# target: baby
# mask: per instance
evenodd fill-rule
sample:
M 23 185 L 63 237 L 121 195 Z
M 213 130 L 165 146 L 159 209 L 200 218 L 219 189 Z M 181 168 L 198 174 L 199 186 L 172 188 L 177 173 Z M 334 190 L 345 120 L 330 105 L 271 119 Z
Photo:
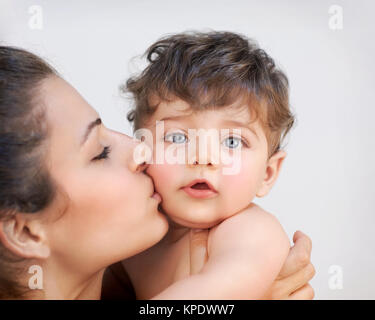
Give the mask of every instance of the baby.
M 263 197 L 268 193 L 276 181 L 286 154 L 281 148 L 281 142 L 292 126 L 294 119 L 289 109 L 287 77 L 274 66 L 273 60 L 253 42 L 240 35 L 228 32 L 210 32 L 206 33 L 185 33 L 169 36 L 153 44 L 146 52 L 149 64 L 139 76 L 129 79 L 125 88 L 135 97 L 135 109 L 129 113 L 128 120 L 133 121 L 137 136 L 142 138 L 152 151 L 154 159 L 146 172 L 153 178 L 156 190 L 162 197 L 161 209 L 170 221 L 170 231 L 156 246 L 123 262 L 132 282 L 138 299 L 161 298 L 175 294 L 175 299 L 261 299 L 277 276 L 290 249 L 289 239 L 276 218 L 251 202 L 256 197 Z M 204 259 L 201 270 L 190 270 L 189 229 L 208 229 L 207 251 L 203 253 Z

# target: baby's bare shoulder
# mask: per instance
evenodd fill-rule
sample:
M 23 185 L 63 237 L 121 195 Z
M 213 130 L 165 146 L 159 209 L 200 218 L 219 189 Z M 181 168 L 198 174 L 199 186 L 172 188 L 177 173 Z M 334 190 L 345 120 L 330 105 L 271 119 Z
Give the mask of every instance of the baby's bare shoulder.
M 228 218 L 210 230 L 210 236 L 212 237 L 218 233 L 238 231 L 244 229 L 248 230 L 249 225 L 252 229 L 255 223 L 258 227 L 259 224 L 265 225 L 270 224 L 279 224 L 278 221 L 274 215 L 266 211 L 258 205 L 251 203 L 249 206 L 240 212 Z
M 210 254 L 213 250 L 233 247 L 238 248 L 244 245 L 247 251 L 251 245 L 259 245 L 268 243 L 271 241 L 274 243 L 280 241 L 284 244 L 288 243 L 289 247 L 289 240 L 283 228 L 275 216 L 252 202 L 247 208 L 225 220 L 210 230 L 208 241 L 208 249 Z

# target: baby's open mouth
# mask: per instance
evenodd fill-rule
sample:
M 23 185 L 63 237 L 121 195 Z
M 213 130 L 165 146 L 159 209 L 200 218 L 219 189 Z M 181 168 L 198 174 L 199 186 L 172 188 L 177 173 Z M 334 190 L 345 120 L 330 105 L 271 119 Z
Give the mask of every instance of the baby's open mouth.
M 191 187 L 191 188 L 199 190 L 206 190 L 211 188 L 207 185 L 208 184 L 204 182 L 202 183 L 197 183 L 192 186 Z
M 204 198 L 211 198 L 217 195 L 217 191 L 215 189 L 208 181 L 204 180 L 200 179 L 202 180 L 195 180 L 186 186 L 182 188 L 190 197 L 203 199 Z

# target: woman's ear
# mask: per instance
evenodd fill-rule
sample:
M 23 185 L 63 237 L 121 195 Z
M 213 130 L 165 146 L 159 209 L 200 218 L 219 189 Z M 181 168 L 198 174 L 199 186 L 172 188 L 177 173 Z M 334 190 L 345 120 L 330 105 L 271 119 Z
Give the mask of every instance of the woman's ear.
M 26 214 L 16 214 L 11 218 L 6 220 L 0 221 L 0 242 L 10 251 L 18 256 L 26 258 L 46 259 L 50 254 L 50 249 L 48 245 L 43 226 L 38 219 L 34 219 L 26 218 Z
M 264 180 L 263 180 L 259 189 L 256 195 L 258 197 L 262 197 L 266 195 L 270 190 L 276 181 L 277 178 L 281 169 L 282 164 L 286 156 L 286 152 L 282 150 L 280 150 L 272 156 L 270 158 L 268 161 L 265 173 Z

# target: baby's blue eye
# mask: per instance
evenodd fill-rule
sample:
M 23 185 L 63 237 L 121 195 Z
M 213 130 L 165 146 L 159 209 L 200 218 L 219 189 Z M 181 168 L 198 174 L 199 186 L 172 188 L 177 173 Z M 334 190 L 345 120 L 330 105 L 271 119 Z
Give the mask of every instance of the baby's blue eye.
M 242 145 L 242 140 L 239 138 L 233 137 L 229 137 L 224 140 L 224 145 L 229 148 L 232 149 L 237 148 L 241 143 Z
M 169 142 L 173 142 L 174 143 L 179 144 L 183 143 L 187 141 L 187 138 L 185 134 L 181 133 L 172 133 L 165 136 L 165 141 Z

